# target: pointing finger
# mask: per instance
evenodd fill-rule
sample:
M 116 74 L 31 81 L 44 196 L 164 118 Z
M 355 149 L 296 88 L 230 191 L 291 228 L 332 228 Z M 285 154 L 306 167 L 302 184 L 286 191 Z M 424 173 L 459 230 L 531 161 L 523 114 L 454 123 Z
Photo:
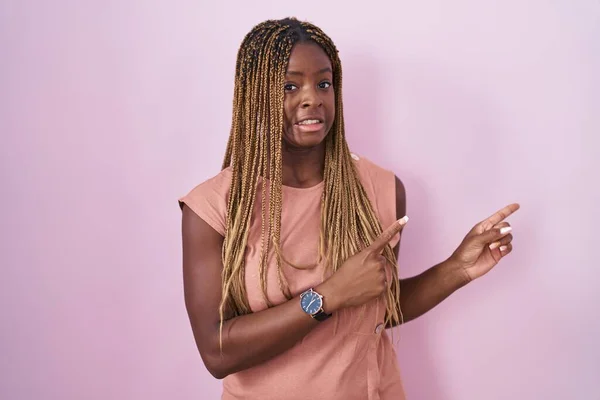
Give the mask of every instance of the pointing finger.
M 382 251 L 387 244 L 392 240 L 397 233 L 401 231 L 408 221 L 408 217 L 406 216 L 396 221 L 384 231 L 382 233 L 378 238 L 374 240 L 372 244 L 368 247 L 371 251 L 378 252 Z
M 485 220 L 480 224 L 487 230 L 506 219 L 520 208 L 520 205 L 516 203 L 507 206 L 498 211 Z

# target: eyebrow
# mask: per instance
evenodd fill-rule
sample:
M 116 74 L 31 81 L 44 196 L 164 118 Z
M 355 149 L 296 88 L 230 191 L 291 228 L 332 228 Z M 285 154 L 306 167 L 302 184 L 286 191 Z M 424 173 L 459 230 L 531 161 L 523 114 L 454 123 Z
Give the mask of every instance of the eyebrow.
M 318 71 L 317 70 L 317 74 L 328 72 L 332 73 L 332 69 L 330 67 L 326 67 L 324 68 L 323 68 Z M 289 75 L 296 75 L 303 76 L 304 74 L 304 73 L 297 71 L 287 71 L 286 74 Z

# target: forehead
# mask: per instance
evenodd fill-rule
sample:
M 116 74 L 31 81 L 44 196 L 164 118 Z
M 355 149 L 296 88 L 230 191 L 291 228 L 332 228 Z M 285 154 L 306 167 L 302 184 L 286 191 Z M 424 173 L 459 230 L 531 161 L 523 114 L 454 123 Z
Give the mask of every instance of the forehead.
M 314 74 L 326 68 L 331 68 L 332 67 L 330 59 L 322 48 L 317 44 L 313 42 L 303 42 L 297 44 L 294 46 L 290 55 L 287 72 L 293 71 L 296 72 L 301 72 L 304 74 Z

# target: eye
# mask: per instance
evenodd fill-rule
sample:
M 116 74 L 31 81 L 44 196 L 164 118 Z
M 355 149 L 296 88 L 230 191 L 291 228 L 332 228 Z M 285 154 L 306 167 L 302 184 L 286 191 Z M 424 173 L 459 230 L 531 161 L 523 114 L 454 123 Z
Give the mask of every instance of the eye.
M 285 84 L 284 87 L 284 89 L 286 92 L 295 90 L 296 88 L 297 90 L 297 86 L 293 84 Z
M 331 82 L 327 81 L 324 81 L 318 84 L 319 88 L 324 89 L 326 89 L 332 86 Z

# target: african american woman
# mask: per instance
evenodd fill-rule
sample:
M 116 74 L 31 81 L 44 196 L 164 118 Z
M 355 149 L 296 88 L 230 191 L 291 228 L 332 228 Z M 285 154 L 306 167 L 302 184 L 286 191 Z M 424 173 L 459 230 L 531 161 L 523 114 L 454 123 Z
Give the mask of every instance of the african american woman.
M 397 265 L 401 231 L 407 222 L 405 189 L 399 178 L 364 157 L 350 152 L 345 136 L 342 100 L 342 69 L 336 46 L 322 30 L 311 24 L 290 18 L 261 22 L 245 36 L 237 56 L 231 130 L 221 172 L 192 189 L 180 202 L 182 213 L 183 267 L 185 301 L 197 347 L 205 366 L 216 379 L 223 379 L 223 399 L 291 400 L 296 399 L 387 400 L 405 398 L 396 355 L 386 330 L 421 316 L 463 286 L 487 273 L 512 250 L 511 226 L 504 220 L 520 207 L 513 203 L 474 226 L 456 250 L 444 261 L 411 278 L 399 279 Z

